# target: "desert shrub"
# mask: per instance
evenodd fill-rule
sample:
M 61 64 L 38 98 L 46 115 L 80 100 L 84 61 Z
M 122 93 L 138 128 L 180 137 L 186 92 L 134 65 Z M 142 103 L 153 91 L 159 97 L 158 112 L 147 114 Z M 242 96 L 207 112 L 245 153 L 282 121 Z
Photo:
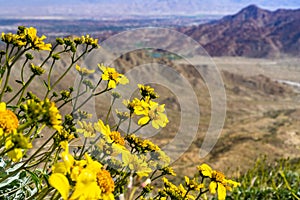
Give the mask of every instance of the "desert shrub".
M 226 199 L 287 199 L 291 199 L 300 200 L 300 164 L 299 159 L 292 160 L 286 159 L 281 159 L 275 162 L 267 162 L 266 156 L 258 159 L 254 167 L 249 170 L 239 179 L 241 185 L 235 189 Z

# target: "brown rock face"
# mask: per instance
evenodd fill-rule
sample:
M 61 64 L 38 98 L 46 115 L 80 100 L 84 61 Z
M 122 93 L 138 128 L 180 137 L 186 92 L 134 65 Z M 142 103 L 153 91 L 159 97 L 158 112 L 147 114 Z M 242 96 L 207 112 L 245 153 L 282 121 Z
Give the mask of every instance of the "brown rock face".
M 285 10 L 281 9 L 273 12 L 267 10 L 261 9 L 254 5 L 252 5 L 243 9 L 235 15 L 231 15 L 210 23 L 186 28 L 181 30 L 186 34 L 192 37 L 201 44 L 208 52 L 212 56 L 235 56 L 258 57 L 277 57 L 283 54 L 288 54 L 294 56 L 300 56 L 300 9 L 294 10 Z

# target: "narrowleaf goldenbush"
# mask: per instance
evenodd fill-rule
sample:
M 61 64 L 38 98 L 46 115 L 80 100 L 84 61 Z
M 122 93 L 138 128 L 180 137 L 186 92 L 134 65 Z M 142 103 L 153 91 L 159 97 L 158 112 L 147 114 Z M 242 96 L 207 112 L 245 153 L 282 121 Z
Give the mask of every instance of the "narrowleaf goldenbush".
M 82 200 L 101 199 L 105 200 L 122 199 L 200 199 L 208 193 L 216 194 L 219 200 L 225 199 L 226 192 L 240 184 L 226 178 L 222 173 L 212 169 L 206 164 L 198 165 L 198 173 L 191 178 L 186 176 L 184 182 L 178 185 L 173 184 L 166 176 L 177 176 L 170 165 L 170 158 L 154 143 L 138 136 L 139 130 L 148 125 L 152 126 L 157 129 L 165 127 L 169 122 L 165 110 L 164 104 L 160 104 L 155 100 L 160 96 L 149 86 L 138 84 L 141 96 L 128 100 L 123 100 L 125 111 L 115 111 L 118 118 L 117 124 L 109 124 L 109 118 L 114 102 L 122 96 L 112 90 L 120 84 L 126 85 L 129 81 L 126 76 L 120 73 L 116 69 L 100 63 L 98 67 L 101 73 L 96 84 L 89 78 L 97 71 L 77 65 L 81 58 L 98 47 L 98 40 L 92 38 L 88 35 L 74 38 L 57 38 L 53 44 L 45 42 L 46 36 L 38 36 L 36 28 L 19 26 L 16 33 L 2 33 L 1 38 L 5 48 L 0 54 L 0 187 L 0 199 L 59 199 Z M 92 124 L 89 120 L 92 116 L 81 108 L 92 98 L 111 91 L 113 100 L 105 119 L 100 119 Z M 79 86 L 75 89 L 71 87 L 56 92 L 58 86 L 73 67 L 80 77 Z M 69 57 L 69 62 L 60 74 L 54 76 L 53 68 L 63 57 Z M 29 91 L 29 86 L 36 78 L 43 81 L 42 87 L 43 91 L 38 94 Z M 20 74 L 16 82 L 21 86 L 15 89 L 10 87 L 11 75 Z M 37 55 L 40 51 L 44 51 L 48 54 L 39 65 L 33 55 Z M 128 120 L 128 127 L 126 132 L 120 131 L 119 126 Z M 76 146 L 71 144 L 79 137 L 84 139 L 83 144 Z M 136 130 L 132 130 L 131 123 L 133 119 L 137 120 L 139 126 Z M 156 181 L 161 181 L 162 188 L 154 187 Z M 61 111 L 68 106 L 72 109 L 66 113 Z M 30 70 L 30 76 L 24 74 L 27 66 Z M 84 101 L 77 100 L 84 97 Z M 79 88 L 85 88 L 82 92 Z

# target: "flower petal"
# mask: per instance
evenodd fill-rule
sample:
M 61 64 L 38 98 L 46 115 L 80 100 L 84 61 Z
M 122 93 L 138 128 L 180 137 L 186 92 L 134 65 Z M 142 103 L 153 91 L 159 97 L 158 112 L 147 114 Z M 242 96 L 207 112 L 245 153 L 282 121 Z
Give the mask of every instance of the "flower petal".
M 225 200 L 226 196 L 226 190 L 225 186 L 221 183 L 218 183 L 218 190 L 217 188 L 218 196 L 218 200 Z
M 212 176 L 212 170 L 210 166 L 206 164 L 202 164 L 202 165 L 198 167 L 198 169 L 202 176 L 209 177 L 211 178 Z
M 138 122 L 139 125 L 144 125 L 148 123 L 150 119 L 148 116 L 143 116 L 145 117 L 140 118 Z
M 59 173 L 53 173 L 49 178 L 49 182 L 51 186 L 55 188 L 61 195 L 63 199 L 68 199 L 68 197 L 70 186 L 68 180 L 63 174 Z
M 209 190 L 211 194 L 215 194 L 216 193 L 217 183 L 214 181 L 212 181 L 209 185 Z

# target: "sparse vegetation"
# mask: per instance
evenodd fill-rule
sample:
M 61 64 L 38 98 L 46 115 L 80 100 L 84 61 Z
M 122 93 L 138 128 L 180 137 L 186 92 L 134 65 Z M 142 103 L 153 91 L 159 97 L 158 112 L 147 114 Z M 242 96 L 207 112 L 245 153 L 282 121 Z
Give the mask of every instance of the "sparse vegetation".
M 300 163 L 299 159 L 290 160 L 288 159 L 281 159 L 277 161 L 272 163 L 267 161 L 267 157 L 262 157 L 257 160 L 255 165 L 242 176 L 239 179 L 241 185 L 232 192 L 226 199 L 232 199 L 236 200 L 241 199 L 270 199 L 279 200 L 283 199 L 290 200 L 300 200 Z

